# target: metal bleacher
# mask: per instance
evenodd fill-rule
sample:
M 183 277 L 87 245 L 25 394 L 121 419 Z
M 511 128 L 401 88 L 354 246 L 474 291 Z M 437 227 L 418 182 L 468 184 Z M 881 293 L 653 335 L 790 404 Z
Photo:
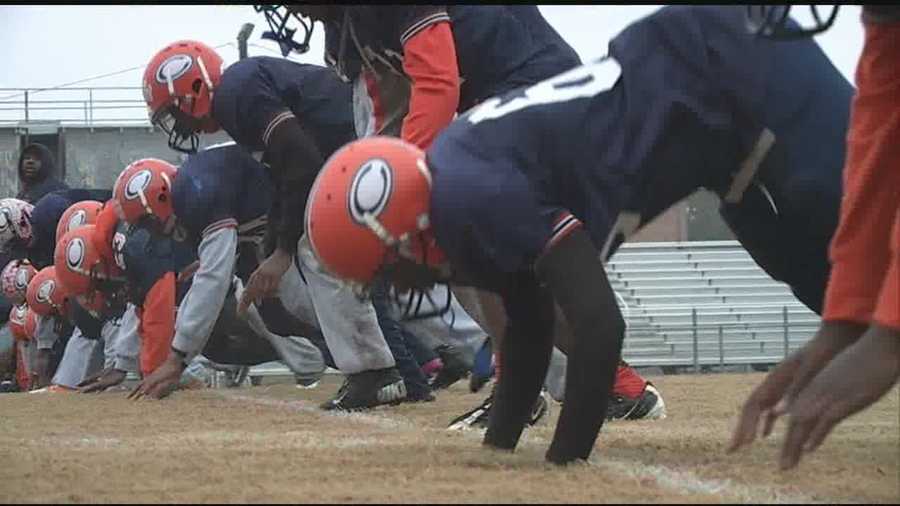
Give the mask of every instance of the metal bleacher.
M 610 281 L 616 293 L 627 324 L 623 358 L 635 366 L 661 367 L 665 370 L 691 369 L 698 371 L 713 367 L 740 366 L 764 367 L 780 362 L 786 354 L 804 344 L 816 332 L 820 318 L 795 298 L 787 286 L 770 278 L 736 241 L 709 241 L 670 243 L 629 243 L 622 245 L 606 266 Z M 252 369 L 251 376 L 289 375 L 281 363 L 266 363 Z
M 671 368 L 690 366 L 697 370 L 714 366 L 748 365 L 762 367 L 777 363 L 813 336 L 819 324 L 819 317 L 798 300 L 786 285 L 771 279 L 736 241 L 660 243 L 624 244 L 610 261 L 606 268 L 627 322 L 627 332 L 622 356 L 632 365 Z

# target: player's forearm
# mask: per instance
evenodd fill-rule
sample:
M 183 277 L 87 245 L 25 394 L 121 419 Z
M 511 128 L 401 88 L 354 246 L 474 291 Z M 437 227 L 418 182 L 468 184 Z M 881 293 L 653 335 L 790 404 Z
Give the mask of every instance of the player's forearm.
M 55 330 L 55 317 L 39 316 L 36 317 L 36 334 L 35 338 L 38 350 L 48 350 L 53 347 L 56 341 L 59 337 Z
M 866 324 L 871 320 L 890 260 L 889 238 L 900 195 L 900 171 L 895 169 L 896 160 L 900 159 L 900 116 L 895 98 L 900 94 L 900 68 L 891 63 L 900 59 L 900 23 L 888 24 L 866 24 L 866 41 L 857 69 L 857 93 L 853 100 L 850 129 L 847 140 L 848 152 L 844 176 L 844 190 L 839 226 L 831 242 L 830 257 L 833 265 L 827 290 L 823 318 L 827 321 L 851 321 Z
M 459 74 L 455 46 L 449 22 L 440 22 L 423 29 L 410 38 L 404 45 L 404 72 L 410 77 L 412 84 L 409 107 L 409 111 L 403 121 L 401 138 L 423 149 L 427 149 L 441 130 L 451 122 L 459 105 L 460 87 Z
M 490 423 L 484 439 L 486 445 L 504 449 L 515 448 L 537 398 L 546 375 L 552 348 L 553 302 L 549 292 L 539 286 L 531 274 L 518 274 L 503 294 L 508 323 L 500 351 L 503 358 L 503 369 L 495 394 Z
M 50 356 L 51 350 L 47 349 L 38 349 L 36 354 L 34 363 L 35 365 L 33 374 L 36 379 L 36 385 L 32 386 L 39 388 L 48 385 L 51 379 L 49 368 Z
M 565 463 L 578 459 L 586 459 L 590 454 L 604 419 L 621 352 L 625 325 L 596 249 L 584 230 L 577 230 L 561 240 L 540 259 L 537 266 L 538 278 L 548 286 L 565 316 L 572 331 L 569 345 L 566 381 L 565 400 L 551 446 L 547 453 L 548 460 L 557 463 Z
M 185 353 L 188 362 L 200 353 L 208 340 L 228 293 L 233 273 L 237 243 L 237 233 L 234 227 L 218 230 L 204 237 L 199 247 L 200 266 L 195 274 L 191 286 L 178 311 L 175 326 L 175 335 L 172 343 L 173 347 Z
M 115 358 L 113 368 L 128 372 L 138 372 L 138 360 L 140 349 L 140 339 L 138 331 L 138 319 L 134 305 L 129 303 L 121 319 L 115 340 L 114 352 Z
M 268 141 L 266 158 L 280 179 L 279 197 L 281 204 L 281 214 L 278 228 L 277 247 L 290 255 L 296 254 L 296 245 L 303 232 L 305 208 L 309 193 L 324 160 L 314 140 L 300 125 L 296 118 L 290 118 L 280 123 L 272 133 Z
M 271 254 L 277 246 L 278 240 L 278 233 L 280 229 L 281 217 L 282 210 L 279 192 L 275 191 L 272 194 L 272 199 L 267 216 L 266 228 L 263 241 L 264 255 L 267 256 Z

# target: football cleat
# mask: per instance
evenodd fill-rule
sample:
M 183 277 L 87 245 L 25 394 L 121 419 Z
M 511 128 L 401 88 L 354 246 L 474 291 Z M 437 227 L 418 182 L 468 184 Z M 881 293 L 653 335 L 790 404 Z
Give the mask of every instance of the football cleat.
M 636 398 L 630 399 L 621 395 L 614 395 L 610 400 L 607 410 L 606 420 L 648 420 L 663 419 L 667 416 L 665 403 L 660 393 L 652 384 L 648 382 L 641 395 Z
M 357 411 L 373 408 L 380 405 L 397 405 L 406 399 L 407 393 L 404 381 L 395 367 L 385 369 L 365 371 L 359 373 L 348 375 L 334 398 L 320 405 L 320 409 L 327 410 Z

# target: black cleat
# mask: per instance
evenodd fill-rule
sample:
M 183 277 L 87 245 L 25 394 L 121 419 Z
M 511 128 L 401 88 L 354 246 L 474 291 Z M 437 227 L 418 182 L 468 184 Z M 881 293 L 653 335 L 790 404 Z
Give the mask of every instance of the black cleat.
M 19 392 L 20 390 L 15 382 L 7 380 L 0 382 L 0 393 L 12 393 Z
M 447 429 L 450 430 L 483 429 L 487 428 L 490 411 L 493 403 L 493 392 L 483 403 L 474 409 L 452 420 Z M 547 402 L 546 393 L 542 391 L 536 401 L 527 425 L 534 426 L 549 412 L 549 403 Z
M 397 405 L 406 399 L 407 393 L 404 381 L 395 367 L 366 371 L 348 375 L 334 398 L 320 405 L 322 410 L 332 410 L 355 411 L 369 409 L 381 405 Z
M 425 392 L 427 393 L 414 395 L 407 394 L 407 396 L 404 400 L 404 402 L 411 403 L 422 403 L 433 402 L 437 399 L 431 392 Z

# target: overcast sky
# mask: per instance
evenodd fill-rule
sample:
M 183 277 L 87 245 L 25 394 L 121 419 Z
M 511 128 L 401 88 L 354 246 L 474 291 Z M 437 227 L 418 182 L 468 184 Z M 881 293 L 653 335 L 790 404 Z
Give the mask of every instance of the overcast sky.
M 237 59 L 236 34 L 243 23 L 250 22 L 257 25 L 251 36 L 250 55 L 279 55 L 276 44 L 259 39 L 266 27 L 265 19 L 248 5 L 148 5 L 79 6 L 75 5 L 34 6 L 1 5 L 0 13 L 0 58 L 5 69 L 0 75 L 0 87 L 48 87 L 135 67 L 142 67 L 115 76 L 89 81 L 77 86 L 139 86 L 144 65 L 153 54 L 169 42 L 184 38 L 198 39 L 212 46 L 233 43 L 219 50 L 227 65 Z M 605 55 L 608 40 L 630 23 L 656 10 L 660 6 L 640 5 L 593 5 L 589 6 L 556 5 L 539 7 L 545 17 L 577 51 L 584 61 Z M 863 32 L 859 22 L 859 6 L 843 6 L 834 27 L 816 38 L 834 63 L 851 82 L 862 44 Z M 323 38 L 321 25 L 317 25 L 310 52 L 290 57 L 299 61 L 322 64 Z M 809 19 L 806 6 L 796 6 L 792 11 L 801 23 Z M 0 98 L 10 94 L 0 90 Z

